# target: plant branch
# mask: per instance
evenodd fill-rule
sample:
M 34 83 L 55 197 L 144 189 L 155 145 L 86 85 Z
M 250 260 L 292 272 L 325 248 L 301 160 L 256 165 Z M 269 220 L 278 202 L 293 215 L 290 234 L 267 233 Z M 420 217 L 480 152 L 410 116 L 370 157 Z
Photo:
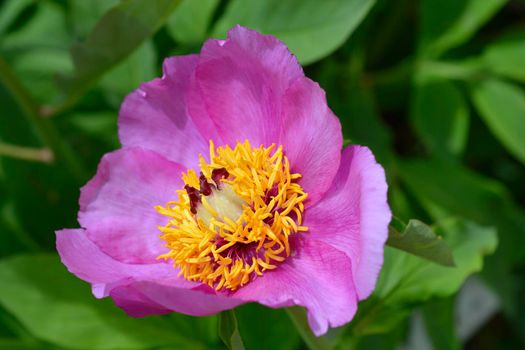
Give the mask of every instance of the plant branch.
M 47 148 L 33 148 L 3 143 L 0 143 L 0 156 L 5 156 L 20 159 L 45 163 L 53 163 L 53 153 Z
M 80 182 L 85 181 L 85 174 L 83 166 L 68 144 L 62 138 L 58 131 L 50 120 L 41 117 L 39 113 L 39 106 L 36 102 L 18 80 L 7 63 L 0 57 L 0 82 L 5 86 L 19 106 L 29 123 L 33 125 L 42 141 L 49 149 L 52 153 L 52 158 L 59 162 L 63 162 L 71 172 L 74 177 Z

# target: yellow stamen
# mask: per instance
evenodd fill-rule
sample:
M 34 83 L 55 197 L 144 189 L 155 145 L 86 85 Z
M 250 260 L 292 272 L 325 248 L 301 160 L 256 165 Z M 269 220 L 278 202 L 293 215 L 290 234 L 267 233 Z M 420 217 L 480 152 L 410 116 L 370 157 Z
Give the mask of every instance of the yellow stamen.
M 291 254 L 289 236 L 306 231 L 308 227 L 302 226 L 304 205 L 307 195 L 296 181 L 302 176 L 297 173 L 291 173 L 289 159 L 284 155 L 282 146 L 252 147 L 248 140 L 233 147 L 217 147 L 210 141 L 209 162 L 201 155 L 199 160 L 201 179 L 196 170 L 190 169 L 182 175 L 182 180 L 190 189 L 176 191 L 179 196 L 178 201 L 170 201 L 164 206 L 155 206 L 156 211 L 170 219 L 166 225 L 159 227 L 169 252 L 160 256 L 159 259 L 171 259 L 186 279 L 205 283 L 218 290 L 224 289 L 236 290 L 268 270 L 274 269 Z M 212 189 L 211 193 L 201 190 L 203 176 Z M 214 179 L 215 170 L 225 175 Z M 194 191 L 191 198 L 189 191 Z

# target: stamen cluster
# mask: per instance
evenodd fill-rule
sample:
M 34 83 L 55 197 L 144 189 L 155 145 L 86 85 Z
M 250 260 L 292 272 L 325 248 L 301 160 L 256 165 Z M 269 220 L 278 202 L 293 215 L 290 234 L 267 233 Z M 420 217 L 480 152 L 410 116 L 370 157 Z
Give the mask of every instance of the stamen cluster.
M 301 175 L 290 171 L 290 164 L 281 147 L 274 146 L 253 148 L 249 142 L 239 143 L 233 149 L 228 146 L 216 148 L 211 140 L 209 163 L 200 155 L 200 174 L 191 168 L 183 175 L 184 189 L 178 191 L 179 200 L 155 207 L 159 213 L 168 217 L 169 221 L 165 226 L 159 227 L 169 252 L 158 257 L 164 259 L 171 259 L 186 279 L 205 283 L 218 290 L 224 289 L 236 290 L 267 270 L 274 269 L 291 254 L 289 237 L 308 228 L 302 225 L 304 205 L 307 195 L 297 182 Z

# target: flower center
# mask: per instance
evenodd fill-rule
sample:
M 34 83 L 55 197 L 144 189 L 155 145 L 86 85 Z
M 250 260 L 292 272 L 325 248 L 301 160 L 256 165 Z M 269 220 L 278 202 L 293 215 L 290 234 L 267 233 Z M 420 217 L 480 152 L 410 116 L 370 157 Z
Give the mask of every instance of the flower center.
M 289 237 L 299 232 L 307 231 L 307 227 L 301 226 L 304 209 L 303 201 L 308 197 L 297 181 L 302 175 L 290 172 L 290 165 L 280 146 L 253 148 L 249 142 L 239 143 L 233 149 L 229 146 L 215 148 L 210 140 L 210 163 L 200 156 L 200 175 L 191 168 L 181 176 L 185 184 L 184 189 L 177 191 L 180 199 L 155 208 L 159 213 L 169 218 L 167 225 L 160 227 L 161 237 L 170 251 L 160 256 L 161 259 L 171 259 L 186 279 L 205 283 L 218 290 L 225 288 L 235 291 L 267 270 L 274 269 L 291 254 Z

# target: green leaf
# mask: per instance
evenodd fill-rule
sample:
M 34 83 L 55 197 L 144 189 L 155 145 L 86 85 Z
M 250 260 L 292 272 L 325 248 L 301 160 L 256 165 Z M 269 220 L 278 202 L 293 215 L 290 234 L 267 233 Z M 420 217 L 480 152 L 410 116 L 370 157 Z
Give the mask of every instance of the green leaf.
M 200 44 L 206 39 L 208 27 L 212 17 L 219 3 L 219 0 L 201 0 L 197 1 L 191 0 L 183 0 L 181 4 L 173 14 L 167 21 L 167 29 L 171 36 L 178 42 L 187 45 L 196 45 Z
M 67 48 L 71 38 L 67 30 L 65 14 L 61 7 L 51 2 L 39 1 L 32 5 L 35 11 L 33 17 L 18 29 L 5 35 L 0 43 L 0 47 L 5 55 L 6 60 L 10 63 L 14 72 L 25 88 L 41 103 L 50 104 L 58 98 L 60 93 L 54 81 L 54 75 L 59 74 L 67 74 L 72 72 L 72 63 Z
M 399 346 L 407 341 L 408 321 L 398 324 L 387 332 L 376 334 L 370 334 L 365 336 L 353 337 L 346 337 L 345 341 L 341 342 L 336 349 L 341 350 L 368 350 L 372 349 L 389 350 L 397 350 L 403 347 Z
M 109 300 L 97 300 L 91 294 L 87 285 L 68 273 L 55 255 L 22 255 L 0 261 L 0 304 L 10 312 L 33 334 L 40 339 L 69 349 L 140 349 L 168 345 L 183 349 L 195 349 L 198 345 L 192 340 L 177 333 L 165 319 L 157 317 L 138 319 L 127 316 Z
M 506 2 L 506 0 L 443 0 L 439 1 L 431 0 L 423 0 L 420 5 L 421 11 L 421 22 L 419 50 L 423 55 L 435 57 L 450 49 L 458 46 L 469 40 Z
M 422 312 L 427 332 L 435 350 L 458 350 L 462 349 L 461 343 L 456 333 L 455 328 L 456 325 L 454 312 L 455 300 L 454 296 L 442 299 L 439 299 L 426 304 L 422 308 Z
M 213 32 L 214 36 L 224 37 L 228 29 L 238 24 L 257 30 L 265 34 L 272 34 L 287 44 L 292 53 L 296 55 L 302 64 L 312 63 L 328 55 L 342 45 L 362 21 L 373 6 L 376 0 L 290 0 L 286 1 L 276 0 L 259 1 L 233 0 L 229 5 L 224 15 L 217 24 Z
M 13 63 L 13 69 L 24 85 L 41 104 L 50 104 L 59 98 L 60 93 L 53 78 L 58 74 L 67 74 L 73 71 L 71 60 L 66 50 L 62 50 L 43 48 L 22 52 L 17 55 L 17 59 Z
M 281 309 L 271 309 L 256 303 L 251 303 L 240 306 L 235 309 L 239 330 L 242 335 L 242 339 L 247 349 L 270 349 L 279 343 L 279 348 L 286 349 L 297 349 L 301 341 L 300 336 L 291 320 L 289 318 L 285 310 Z
M 422 262 L 419 258 L 408 255 L 401 255 L 397 253 L 386 253 L 384 275 L 386 280 L 380 281 L 377 295 L 381 297 L 389 295 L 389 302 L 424 301 L 436 296 L 443 297 L 451 295 L 457 291 L 467 277 L 474 272 L 480 271 L 483 264 L 483 256 L 492 254 L 495 250 L 497 245 L 497 237 L 495 228 L 480 226 L 472 222 L 457 220 L 446 220 L 440 224 L 439 228 L 452 248 L 456 267 L 445 267 L 430 263 Z
M 96 25 L 84 42 L 76 45 L 72 48 L 71 52 L 75 69 L 75 75 L 70 79 L 64 81 L 64 88 L 68 93 L 63 105 L 59 106 L 58 111 L 69 107 L 105 72 L 127 56 L 137 48 L 148 38 L 152 36 L 164 23 L 180 2 L 179 0 L 153 0 L 145 2 L 140 0 L 125 0 L 107 12 Z
M 14 31 L 3 37 L 1 43 L 2 50 L 10 51 L 21 50 L 30 50 L 39 48 L 56 49 L 67 51 L 67 46 L 71 41 L 71 37 L 67 30 L 66 22 L 63 9 L 58 4 L 47 1 L 38 1 L 35 14 L 31 20 L 24 23 L 21 27 Z
M 8 28 L 17 18 L 22 12 L 25 9 L 32 4 L 35 0 L 8 0 L 3 2 L 0 6 L 0 34 L 4 34 L 4 33 Z
M 68 0 L 69 9 L 71 15 L 73 28 L 75 36 L 81 38 L 85 38 L 103 15 L 110 9 L 118 4 L 120 0 L 92 0 L 88 1 L 80 0 Z
M 244 350 L 244 346 L 239 332 L 238 327 L 237 321 L 234 310 L 222 311 L 219 317 L 219 335 L 222 340 L 226 346 L 230 350 Z
M 128 55 L 157 30 L 177 6 L 180 1 L 166 0 L 150 1 L 146 3 L 136 0 L 126 0 L 106 13 L 91 32 L 84 43 L 79 44 L 72 48 L 72 55 L 77 77 L 81 79 L 99 75 Z
M 523 163 L 525 162 L 525 93 L 520 87 L 495 79 L 489 79 L 481 82 L 473 87 L 472 95 L 473 101 L 481 116 L 492 132 L 508 150 L 512 154 Z
M 483 224 L 497 227 L 500 242 L 498 252 L 504 260 L 511 262 L 518 263 L 525 258 L 525 251 L 519 247 L 525 246 L 525 213 L 512 203 L 510 195 L 500 183 L 473 172 L 454 163 L 433 159 L 400 161 L 397 168 L 404 183 L 410 191 L 424 205 L 431 201 L 454 215 L 460 215 L 466 218 Z
M 470 274 L 481 270 L 483 263 L 483 256 L 494 253 L 497 245 L 497 237 L 494 228 L 480 226 L 471 222 L 456 220 L 448 220 L 441 223 L 440 228 L 447 242 L 452 247 L 456 267 L 444 267 L 388 247 L 385 250 L 385 261 L 373 297 L 364 303 L 360 307 L 352 328 L 353 332 L 360 335 L 386 332 L 390 330 L 410 313 L 410 308 L 432 298 L 449 296 L 455 293 Z
M 525 258 L 525 252 L 522 248 L 525 244 L 525 212 L 512 201 L 510 193 L 499 183 L 453 163 L 429 159 L 400 162 L 397 168 L 404 184 L 423 206 L 436 220 L 441 220 L 449 215 L 459 215 L 483 224 L 497 227 L 499 243 L 496 253 L 489 258 L 485 268 L 482 272 L 483 276 L 490 285 L 502 298 L 505 312 L 509 315 L 516 317 L 516 310 L 523 294 L 517 287 L 511 273 L 515 267 L 520 266 Z
M 469 113 L 467 104 L 460 90 L 451 82 L 447 80 L 438 79 L 417 83 L 414 90 L 411 112 L 411 116 L 412 122 L 421 139 L 430 151 L 442 156 L 451 155 L 460 155 L 463 151 L 467 141 L 469 121 Z
M 482 57 L 487 68 L 493 72 L 502 76 L 522 82 L 525 82 L 525 65 L 522 63 L 525 62 L 525 34 L 518 37 L 506 40 L 498 41 L 487 47 Z
M 389 246 L 396 248 L 442 265 L 451 267 L 455 266 L 454 259 L 450 248 L 441 236 L 436 235 L 430 227 L 422 222 L 414 219 L 410 220 L 406 226 L 395 217 L 389 227 L 389 236 L 387 242 Z
M 28 343 L 24 341 L 17 339 L 4 338 L 0 338 L 0 350 L 42 350 L 47 349 L 49 348 L 45 345 L 41 344 L 36 344 Z
M 155 49 L 151 40 L 147 40 L 125 59 L 107 73 L 103 77 L 99 83 L 103 90 L 107 99 L 117 110 L 125 97 L 131 91 L 139 87 L 141 83 L 152 80 L 157 76 L 156 65 L 156 54 Z

